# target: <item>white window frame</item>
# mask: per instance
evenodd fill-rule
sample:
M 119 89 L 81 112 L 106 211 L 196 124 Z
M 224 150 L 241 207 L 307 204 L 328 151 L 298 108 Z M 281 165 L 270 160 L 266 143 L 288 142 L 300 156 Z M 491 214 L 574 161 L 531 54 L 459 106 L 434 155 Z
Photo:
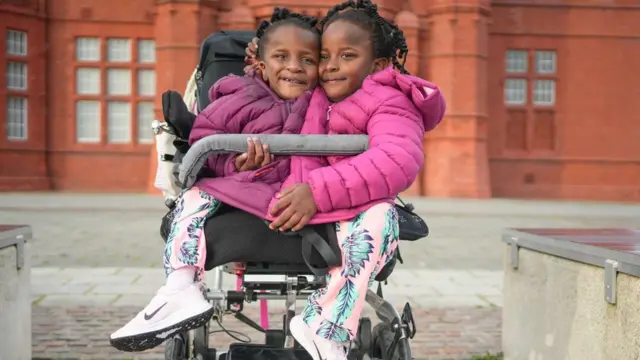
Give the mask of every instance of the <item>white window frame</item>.
M 528 61 L 529 63 L 528 52 L 525 50 L 507 50 L 505 54 L 505 69 L 507 74 L 527 74 L 529 67 Z
M 76 37 L 76 60 L 80 62 L 99 62 L 101 59 L 101 43 L 100 38 L 94 37 Z
M 6 32 L 6 54 L 13 56 L 28 56 L 28 36 L 27 32 L 18 30 L 8 29 Z
M 7 64 L 6 75 L 7 89 L 12 90 L 27 90 L 28 86 L 28 64 L 21 62 L 17 62 L 9 61 Z
M 555 74 L 557 71 L 557 55 L 555 51 L 550 51 L 547 50 L 543 51 L 535 51 L 534 59 L 535 65 L 535 70 L 536 74 L 545 74 L 543 75 L 551 74 Z
M 75 121 L 76 131 L 76 143 L 100 143 L 101 139 L 101 116 L 102 112 L 101 108 L 102 106 L 100 100 L 78 100 L 75 105 L 76 117 Z M 82 104 L 90 104 L 94 106 L 94 112 L 83 112 L 81 108 Z M 88 130 L 84 134 L 82 133 L 84 129 Z
M 507 105 L 526 105 L 527 101 L 528 85 L 527 79 L 517 78 L 507 78 L 504 83 L 504 103 Z
M 533 82 L 533 105 L 540 106 L 551 106 L 555 105 L 556 89 L 556 84 L 555 80 L 551 79 L 535 79 Z
M 7 118 L 6 128 L 7 132 L 7 139 L 11 141 L 24 141 L 28 140 L 28 100 L 26 97 L 14 96 L 9 96 L 7 99 L 7 110 L 6 114 Z M 18 107 L 14 105 L 20 105 Z

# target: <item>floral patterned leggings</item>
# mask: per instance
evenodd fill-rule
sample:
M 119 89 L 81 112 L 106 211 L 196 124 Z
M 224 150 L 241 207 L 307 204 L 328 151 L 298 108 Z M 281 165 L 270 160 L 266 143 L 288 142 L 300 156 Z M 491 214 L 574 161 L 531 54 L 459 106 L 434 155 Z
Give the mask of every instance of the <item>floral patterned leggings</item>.
M 331 269 L 327 277 L 327 286 L 313 293 L 308 299 L 302 314 L 304 321 L 320 336 L 336 342 L 346 342 L 354 339 L 357 331 L 359 319 L 363 309 L 367 290 L 373 283 L 378 272 L 391 259 L 397 248 L 399 234 L 398 215 L 394 206 L 387 203 L 381 203 L 370 208 L 352 220 L 336 223 L 337 236 L 342 253 L 343 266 Z M 174 219 L 164 252 L 164 265 L 166 275 L 177 269 L 189 266 L 196 268 L 196 281 L 200 281 L 204 274 L 204 265 L 206 258 L 206 241 L 203 229 L 205 220 L 222 204 L 196 186 L 183 193 L 176 206 Z

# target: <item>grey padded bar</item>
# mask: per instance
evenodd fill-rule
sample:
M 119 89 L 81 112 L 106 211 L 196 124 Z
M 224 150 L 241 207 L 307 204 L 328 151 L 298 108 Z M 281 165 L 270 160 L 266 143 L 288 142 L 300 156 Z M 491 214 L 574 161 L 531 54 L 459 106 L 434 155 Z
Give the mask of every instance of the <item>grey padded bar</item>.
M 356 155 L 368 150 L 368 135 L 287 135 L 283 134 L 271 135 L 229 134 L 223 135 L 211 135 L 200 140 L 193 145 L 184 157 L 180 166 L 179 181 L 186 188 L 193 185 L 199 172 L 210 155 L 218 153 L 242 153 L 247 151 L 247 138 L 256 137 L 263 143 L 269 145 L 270 152 L 275 155 L 329 156 L 334 155 Z

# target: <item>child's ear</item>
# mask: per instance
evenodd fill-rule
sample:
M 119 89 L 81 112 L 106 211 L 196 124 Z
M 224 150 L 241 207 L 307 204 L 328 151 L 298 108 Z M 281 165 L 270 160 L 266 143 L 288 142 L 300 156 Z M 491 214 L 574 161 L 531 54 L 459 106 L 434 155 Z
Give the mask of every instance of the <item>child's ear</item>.
M 265 82 L 268 80 L 265 69 L 266 69 L 266 65 L 263 61 L 259 61 L 257 67 L 257 68 L 262 76 L 262 77 Z
M 375 73 L 379 71 L 383 70 L 388 67 L 390 63 L 389 59 L 385 58 L 377 58 L 379 59 L 375 59 L 373 64 L 371 74 Z

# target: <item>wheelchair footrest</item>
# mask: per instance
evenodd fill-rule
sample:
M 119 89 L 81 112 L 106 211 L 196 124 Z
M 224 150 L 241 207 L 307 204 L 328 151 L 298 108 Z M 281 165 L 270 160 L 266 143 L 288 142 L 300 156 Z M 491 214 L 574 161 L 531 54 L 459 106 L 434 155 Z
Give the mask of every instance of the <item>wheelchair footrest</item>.
M 276 359 L 299 360 L 312 360 L 312 357 L 303 349 L 290 348 L 272 347 L 266 345 L 256 344 L 232 344 L 229 348 L 227 355 L 226 360 L 267 360 Z

